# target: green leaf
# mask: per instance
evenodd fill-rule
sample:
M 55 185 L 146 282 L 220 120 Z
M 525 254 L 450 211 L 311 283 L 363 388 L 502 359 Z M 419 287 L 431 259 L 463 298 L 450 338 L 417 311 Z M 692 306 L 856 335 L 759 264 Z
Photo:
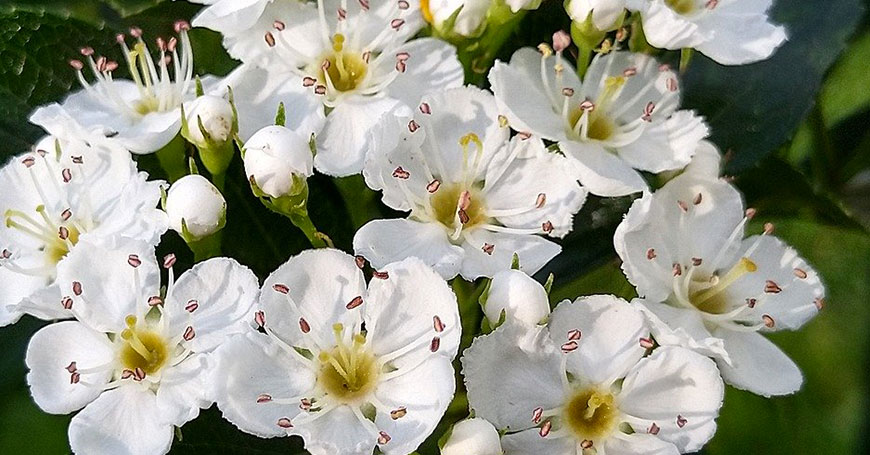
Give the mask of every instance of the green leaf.
M 867 65 L 870 60 L 870 32 L 866 32 L 856 39 L 831 72 L 822 90 L 820 98 L 820 107 L 826 126 L 833 126 L 845 119 L 870 108 L 870 74 L 867 70 Z
M 861 0 L 806 0 L 798 2 L 780 1 L 775 3 L 772 13 L 773 20 L 786 25 L 790 39 L 768 60 L 755 64 L 736 67 L 724 67 L 699 54 L 694 60 L 684 79 L 684 96 L 683 107 L 697 110 L 708 119 L 712 130 L 712 140 L 724 150 L 733 150 L 734 158 L 728 165 L 729 172 L 736 173 L 744 170 L 788 141 L 813 105 L 824 76 L 844 47 L 862 16 L 863 8 Z

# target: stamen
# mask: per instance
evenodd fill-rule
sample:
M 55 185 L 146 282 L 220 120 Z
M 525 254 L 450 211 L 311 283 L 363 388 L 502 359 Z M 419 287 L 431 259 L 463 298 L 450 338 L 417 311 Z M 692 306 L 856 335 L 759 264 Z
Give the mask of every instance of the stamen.
M 718 294 L 747 273 L 751 273 L 757 271 L 757 265 L 747 257 L 743 257 L 732 269 L 727 272 L 725 276 L 718 280 L 718 283 L 692 297 L 692 302 L 699 307 L 711 298 Z

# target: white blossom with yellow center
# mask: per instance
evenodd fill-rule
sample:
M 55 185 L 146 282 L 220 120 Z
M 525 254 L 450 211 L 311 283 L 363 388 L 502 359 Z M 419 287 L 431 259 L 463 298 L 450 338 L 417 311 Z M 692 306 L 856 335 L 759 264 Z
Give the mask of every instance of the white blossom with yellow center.
M 562 302 L 553 312 L 546 328 L 508 322 L 490 334 L 477 339 L 463 355 L 462 362 L 470 407 L 476 415 L 491 422 L 503 432 L 502 445 L 505 454 L 589 455 L 597 453 L 609 455 L 675 454 L 697 452 L 715 433 L 717 416 L 724 396 L 724 385 L 714 362 L 702 355 L 681 347 L 663 346 L 650 351 L 655 345 L 643 313 L 633 305 L 612 296 L 600 295 Z
M 253 318 L 256 329 L 225 344 L 216 352 L 218 381 L 215 398 L 225 417 L 243 431 L 262 437 L 298 435 L 304 439 L 306 450 L 315 455 L 347 455 L 369 453 L 376 447 L 384 454 L 403 455 L 413 452 L 436 427 L 452 398 L 455 386 L 452 362 L 458 350 L 461 329 L 456 298 L 444 280 L 418 259 L 413 258 L 378 269 L 367 286 L 358 260 L 338 250 L 310 250 L 290 259 L 270 276 L 263 286 L 259 308 Z
M 128 153 L 92 145 L 76 140 L 61 140 L 48 136 L 38 143 L 33 151 L 13 158 L 0 172 L 0 282 L 0 326 L 14 323 L 24 312 L 45 319 L 63 319 L 72 316 L 64 307 L 56 280 L 57 268 L 80 241 L 88 239 L 94 242 L 117 234 L 155 244 L 167 228 L 166 214 L 156 209 L 160 196 L 160 182 L 147 182 L 147 174 L 138 172 L 135 164 Z
M 175 280 L 172 268 L 174 256 L 165 257 L 162 266 L 169 269 L 169 281 L 163 295 L 160 286 L 160 270 L 153 248 L 142 242 L 116 237 L 99 245 L 83 240 L 58 269 L 58 279 L 65 304 L 77 319 L 48 325 L 33 336 L 27 349 L 28 383 L 35 401 L 44 411 L 54 414 L 67 414 L 82 409 L 71 420 L 69 429 L 70 447 L 74 453 L 108 453 L 140 455 L 168 453 L 174 436 L 174 429 L 195 418 L 201 409 L 213 404 L 207 395 L 210 373 L 206 355 L 233 334 L 241 332 L 259 292 L 258 280 L 248 269 L 229 259 L 217 258 L 201 262 Z
M 772 236 L 773 225 L 766 224 L 762 235 L 744 238 L 746 223 L 756 214 L 754 209 L 745 209 L 741 194 L 727 182 L 688 172 L 676 178 L 656 192 L 635 201 L 615 235 L 614 245 L 623 262 L 623 271 L 645 299 L 644 305 L 658 317 L 659 327 L 653 327 L 663 335 L 677 332 L 686 344 L 715 357 L 726 381 L 737 387 L 767 396 L 793 393 L 801 387 L 802 376 L 797 366 L 762 334 L 779 330 L 796 330 L 813 317 L 824 305 L 825 289 L 815 271 L 791 248 Z

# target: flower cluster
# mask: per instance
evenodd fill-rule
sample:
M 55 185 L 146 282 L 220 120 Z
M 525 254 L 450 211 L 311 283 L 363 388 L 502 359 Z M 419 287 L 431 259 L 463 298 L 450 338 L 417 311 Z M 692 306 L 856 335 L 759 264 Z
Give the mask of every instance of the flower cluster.
M 785 39 L 784 30 L 767 22 L 768 0 L 571 0 L 564 6 L 576 25 L 536 48 L 518 48 L 508 62 L 490 62 L 490 91 L 462 83 L 486 58 L 466 59 L 474 49 L 490 49 L 494 29 L 516 23 L 541 0 L 449 1 L 421 0 L 198 0 L 206 5 L 192 24 L 219 31 L 228 52 L 243 63 L 225 78 L 195 75 L 189 23 L 175 23 L 176 38 L 158 38 L 155 54 L 138 28 L 117 37 L 130 80 L 113 77 L 120 64 L 86 46 L 70 63 L 83 88 L 60 103 L 41 107 L 30 118 L 50 135 L 0 169 L 0 325 L 12 324 L 25 314 L 52 321 L 33 335 L 26 353 L 27 379 L 35 402 L 48 414 L 76 413 L 69 426 L 69 444 L 75 453 L 162 454 L 169 452 L 175 431 L 214 404 L 237 429 L 262 438 L 300 436 L 310 454 L 410 454 L 437 430 L 456 394 L 467 394 L 470 418 L 455 424 L 440 445 L 444 455 L 689 453 L 700 450 L 714 435 L 726 383 L 767 397 L 800 390 L 801 370 L 763 334 L 800 328 L 823 308 L 825 289 L 815 271 L 766 224 L 761 234 L 743 238 L 756 212 L 721 174 L 720 157 L 704 118 L 681 106 L 680 75 L 655 57 L 624 48 L 626 21 L 632 21 L 655 48 L 696 49 L 725 65 L 766 59 Z M 600 198 L 638 195 L 612 239 L 626 276 L 641 297 L 630 302 L 607 294 L 550 304 L 550 287 L 531 277 L 563 251 L 561 245 L 590 194 Z M 288 218 L 315 247 L 291 257 L 261 282 L 253 271 L 220 253 L 229 211 L 225 184 L 233 177 L 267 208 Z M 316 171 L 333 177 L 357 176 L 398 218 L 366 220 L 353 236 L 353 255 L 335 248 L 308 216 L 309 180 Z M 170 228 L 188 244 L 197 262 L 176 279 L 174 253 L 157 260 L 156 247 Z M 154 152 L 169 181 L 150 180 L 134 156 Z M 590 38 L 598 31 L 597 54 L 584 60 Z M 245 170 L 230 172 L 237 153 Z M 453 365 L 460 356 L 461 380 Z

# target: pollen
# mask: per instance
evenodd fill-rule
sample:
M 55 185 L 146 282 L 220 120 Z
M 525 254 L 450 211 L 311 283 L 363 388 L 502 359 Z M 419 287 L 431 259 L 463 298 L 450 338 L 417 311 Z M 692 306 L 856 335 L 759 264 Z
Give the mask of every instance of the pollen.
M 571 430 L 578 439 L 593 441 L 605 437 L 615 430 L 619 422 L 619 412 L 614 403 L 614 399 L 611 393 L 594 388 L 585 388 L 576 392 L 565 407 L 562 416 L 565 427 Z
M 126 317 L 127 328 L 122 331 L 120 335 L 123 345 L 120 351 L 120 363 L 125 369 L 132 370 L 140 369 L 149 375 L 154 374 L 161 370 L 168 360 L 170 352 L 167 340 L 157 332 L 137 325 L 137 318 L 131 315 Z
M 368 65 L 361 55 L 351 52 L 346 51 L 344 46 L 345 38 L 343 34 L 335 34 L 333 38 L 332 53 L 324 57 L 320 72 L 320 81 L 328 86 L 331 85 L 336 90 L 342 92 L 352 91 L 360 86 L 364 80 L 368 71 Z
M 352 338 L 351 343 L 347 343 L 343 338 L 344 329 L 341 324 L 337 324 L 334 328 L 336 339 L 336 346 L 330 350 L 321 352 L 317 358 L 320 365 L 317 376 L 317 385 L 330 397 L 342 403 L 357 403 L 363 400 L 371 394 L 377 386 L 380 374 L 379 364 L 376 358 L 365 345 L 366 339 L 362 334 L 355 334 Z
M 665 0 L 665 2 L 671 9 L 679 14 L 683 15 L 687 15 L 692 13 L 697 10 L 696 0 Z

